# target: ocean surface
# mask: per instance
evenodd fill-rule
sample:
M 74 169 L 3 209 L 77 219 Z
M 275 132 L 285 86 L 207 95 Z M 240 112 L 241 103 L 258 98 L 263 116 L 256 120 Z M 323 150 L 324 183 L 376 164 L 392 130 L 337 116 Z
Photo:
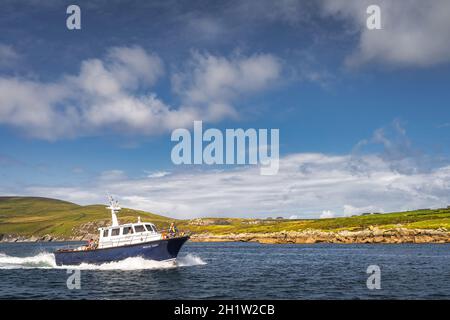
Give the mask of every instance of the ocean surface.
M 255 243 L 187 243 L 180 253 L 177 264 L 164 263 L 135 258 L 102 265 L 82 265 L 78 267 L 80 289 L 69 289 L 67 285 L 68 277 L 73 276 L 66 268 L 56 267 L 52 251 L 64 245 L 63 243 L 35 243 L 31 244 L 5 243 L 0 245 L 0 298 L 41 299 L 450 299 L 450 244 L 355 245 L 319 244 L 309 245 L 263 245 Z M 380 281 L 381 289 L 368 290 L 366 282 L 369 276 L 366 272 L 369 265 L 378 265 L 381 273 Z

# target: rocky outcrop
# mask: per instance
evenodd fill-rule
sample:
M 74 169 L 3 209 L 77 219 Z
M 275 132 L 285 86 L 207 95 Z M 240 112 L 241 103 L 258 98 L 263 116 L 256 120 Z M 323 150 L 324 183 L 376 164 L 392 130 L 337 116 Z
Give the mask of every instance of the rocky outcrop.
M 269 233 L 239 233 L 221 234 L 201 233 L 192 235 L 191 240 L 195 242 L 256 242 L 270 244 L 302 244 L 325 243 L 340 243 L 344 244 L 359 243 L 450 243 L 450 232 L 444 228 L 434 229 L 409 229 L 400 227 L 392 229 L 380 229 L 376 227 L 370 227 L 366 229 L 357 231 L 324 231 L 308 229 L 301 231 L 285 231 Z M 49 241 L 81 241 L 98 238 L 98 233 L 90 233 L 101 226 L 102 222 L 84 227 L 86 231 L 77 233 L 76 229 L 73 237 L 69 238 L 55 237 L 50 235 L 46 235 L 38 237 L 34 236 L 29 237 L 14 235 L 0 235 L 0 242 L 26 242 Z
M 99 221 L 94 221 L 85 223 L 73 228 L 72 231 L 72 237 L 68 240 L 81 241 L 87 241 L 90 239 L 98 239 L 98 229 L 110 225 L 110 221 L 108 220 L 97 220 Z
M 60 241 L 64 241 L 69 240 L 62 237 L 56 237 L 48 234 L 41 236 L 28 236 L 9 234 L 7 235 L 0 235 L 0 242 L 43 242 Z
M 69 237 L 56 236 L 48 234 L 37 236 L 27 236 L 12 234 L 0 234 L 0 242 L 40 242 L 63 241 L 87 241 L 90 239 L 98 239 L 98 228 L 106 226 L 111 222 L 108 220 L 100 220 L 93 222 L 89 222 L 73 228 L 71 234 L 73 235 Z
M 232 223 L 227 219 L 221 219 L 203 218 L 205 219 L 200 218 L 196 218 L 189 221 L 189 225 L 203 226 L 212 225 L 228 225 Z
M 225 242 L 229 241 L 254 242 L 273 244 L 282 244 L 291 243 L 296 244 L 329 243 L 450 243 L 450 232 L 444 229 L 439 229 L 435 230 L 429 229 L 408 229 L 404 228 L 386 229 L 379 229 L 375 227 L 371 227 L 367 229 L 358 231 L 340 231 L 336 232 L 332 231 L 308 230 L 300 231 L 285 231 L 270 233 L 251 233 L 229 234 L 217 235 L 205 233 L 206 234 L 197 234 L 192 236 L 191 240 L 197 242 Z

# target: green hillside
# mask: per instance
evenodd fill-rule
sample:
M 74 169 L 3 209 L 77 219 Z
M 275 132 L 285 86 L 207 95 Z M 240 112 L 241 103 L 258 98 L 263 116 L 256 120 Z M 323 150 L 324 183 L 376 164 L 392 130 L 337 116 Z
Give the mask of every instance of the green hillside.
M 285 231 L 299 231 L 310 229 L 325 231 L 339 231 L 343 230 L 354 231 L 362 230 L 372 226 L 376 226 L 382 229 L 387 229 L 399 227 L 414 229 L 434 229 L 445 228 L 450 230 L 450 209 L 447 208 L 433 210 L 427 209 L 413 211 L 381 214 L 375 214 L 336 218 L 324 219 L 299 219 L 297 220 L 285 219 L 280 220 L 276 219 L 265 220 L 257 219 L 222 219 L 214 218 L 200 219 L 207 225 L 192 225 L 192 221 L 186 228 L 195 233 L 208 232 L 215 234 L 244 233 L 261 233 Z M 187 222 L 183 221 L 181 227 Z
M 300 220 L 215 218 L 208 218 L 188 220 L 178 220 L 142 211 L 124 208 L 119 215 L 120 222 L 136 221 L 139 215 L 143 221 L 150 221 L 156 224 L 159 229 L 167 228 L 171 221 L 176 221 L 179 229 L 196 233 L 202 233 L 207 232 L 215 234 L 240 233 L 258 233 L 284 231 L 299 231 L 311 229 L 330 231 L 349 230 L 359 230 L 374 226 L 381 228 L 393 228 L 399 226 L 415 229 L 432 229 L 445 228 L 450 230 L 450 208 L 446 208 L 433 210 L 427 209 L 405 212 L 364 215 L 341 218 Z M 72 203 L 54 199 L 30 197 L 0 197 L 0 234 L 8 235 L 39 236 L 48 234 L 59 237 L 70 237 L 77 228 L 83 227 L 87 224 L 95 223 L 89 226 L 94 233 L 97 226 L 94 224 L 110 224 L 110 214 L 104 205 L 96 205 L 82 206 Z
M 89 222 L 104 221 L 110 224 L 110 214 L 105 205 L 96 205 L 82 206 L 72 203 L 55 199 L 31 197 L 0 197 L 0 234 L 30 235 L 39 236 L 47 234 L 55 236 L 70 236 L 72 232 L 73 228 Z M 137 221 L 139 215 L 143 221 L 151 221 L 156 224 L 158 228 L 166 228 L 172 219 L 162 216 L 142 211 L 125 208 L 121 210 L 119 218 L 121 222 Z

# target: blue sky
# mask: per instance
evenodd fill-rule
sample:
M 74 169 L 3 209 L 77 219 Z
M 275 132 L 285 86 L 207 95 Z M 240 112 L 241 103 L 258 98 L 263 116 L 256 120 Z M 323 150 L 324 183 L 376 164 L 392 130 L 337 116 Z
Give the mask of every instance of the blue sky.
M 213 216 L 250 216 L 320 217 L 346 215 L 370 211 L 389 211 L 449 205 L 450 99 L 450 7 L 447 1 L 435 1 L 425 4 L 418 0 L 402 2 L 379 0 L 383 30 L 367 30 L 365 9 L 375 1 L 295 1 L 80 1 L 82 30 L 69 31 L 65 24 L 68 1 L 20 1 L 1 1 L 0 14 L 0 194 L 49 196 L 86 204 L 104 202 L 106 191 L 116 194 L 124 205 L 178 217 Z M 205 126 L 219 128 L 280 128 L 280 173 L 273 177 L 261 177 L 254 167 L 173 166 L 170 158 L 172 130 L 179 127 L 191 128 L 193 120 L 203 120 Z

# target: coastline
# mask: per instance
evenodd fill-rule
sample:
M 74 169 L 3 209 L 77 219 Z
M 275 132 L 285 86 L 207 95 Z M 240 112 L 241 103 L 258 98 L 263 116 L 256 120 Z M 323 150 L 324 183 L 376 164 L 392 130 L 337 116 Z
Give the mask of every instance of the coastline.
M 444 228 L 434 229 L 410 229 L 404 228 L 384 229 L 380 229 L 376 227 L 370 227 L 366 229 L 357 231 L 347 231 L 349 230 L 335 231 L 308 230 L 300 231 L 285 231 L 265 233 L 234 233 L 224 234 L 202 233 L 193 234 L 190 240 L 193 242 L 257 242 L 263 244 L 312 244 L 316 243 L 347 244 L 380 243 L 391 243 L 395 244 L 408 243 L 450 243 L 450 232 Z M 96 238 L 97 235 L 90 234 L 86 234 L 82 236 L 67 238 L 48 235 L 40 236 L 6 235 L 0 235 L 0 243 L 43 242 L 70 241 L 85 241 L 91 238 Z
M 190 239 L 194 242 L 222 242 L 226 241 L 243 242 L 256 242 L 264 244 L 312 244 L 316 243 L 347 244 L 380 243 L 391 243 L 395 244 L 408 243 L 450 243 L 450 232 L 444 229 L 408 229 L 404 228 L 386 229 L 379 229 L 374 227 L 358 231 L 335 231 L 329 232 L 317 230 L 293 231 L 285 231 L 269 233 L 247 233 L 222 235 L 206 234 L 199 234 L 195 235 Z

